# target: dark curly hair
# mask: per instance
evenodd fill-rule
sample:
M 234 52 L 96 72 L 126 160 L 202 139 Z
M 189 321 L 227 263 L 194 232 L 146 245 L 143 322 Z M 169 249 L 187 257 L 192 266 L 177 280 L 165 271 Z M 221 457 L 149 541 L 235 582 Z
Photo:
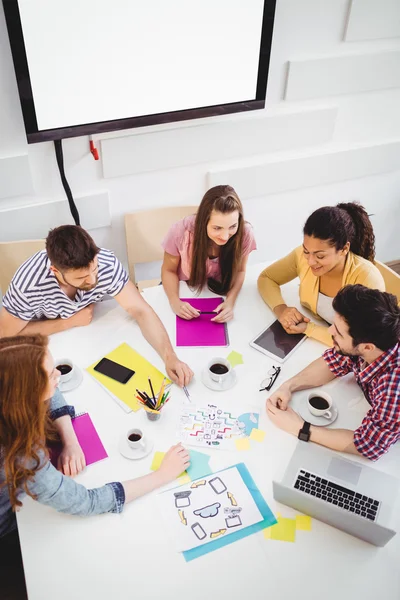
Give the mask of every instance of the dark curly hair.
M 344 318 L 349 328 L 349 333 L 353 340 L 353 345 L 356 346 L 361 343 L 372 343 L 378 348 L 383 351 L 390 349 L 400 340 L 400 308 L 397 304 L 397 297 L 391 294 L 357 284 L 355 285 L 348 285 L 341 289 L 333 300 L 333 309 Z
M 350 242 L 350 250 L 354 253 L 372 262 L 375 260 L 375 237 L 370 219 L 364 207 L 354 201 L 350 203 L 341 203 L 334 207 L 328 206 L 318 209 L 312 213 L 305 223 L 303 231 L 304 234 L 310 236 L 323 240 L 327 240 L 339 250 L 345 246 L 347 242 Z

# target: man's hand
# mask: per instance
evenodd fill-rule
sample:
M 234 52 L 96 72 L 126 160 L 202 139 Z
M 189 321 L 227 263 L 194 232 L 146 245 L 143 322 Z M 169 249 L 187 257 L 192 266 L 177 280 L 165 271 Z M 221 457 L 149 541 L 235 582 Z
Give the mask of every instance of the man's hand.
M 306 323 L 310 322 L 310 319 L 304 315 L 294 307 L 289 307 L 283 305 L 276 307 L 274 311 L 279 321 L 284 329 L 287 330 L 291 327 L 298 325 L 300 323 Z
M 188 302 L 184 302 L 179 299 L 171 303 L 171 307 L 174 313 L 181 318 L 186 320 L 190 320 L 196 318 L 200 316 L 200 311 L 191 306 Z
M 176 383 L 181 387 L 188 385 L 193 377 L 194 374 L 187 364 L 179 360 L 179 359 L 175 353 L 174 353 L 169 356 L 165 362 L 165 365 L 168 376 Z
M 300 429 L 302 428 L 304 421 L 293 409 L 289 407 L 285 410 L 282 410 L 278 408 L 268 399 L 266 404 L 267 414 L 270 419 L 276 426 L 285 431 L 297 437 Z
M 66 319 L 70 327 L 80 327 L 89 325 L 92 321 L 94 308 L 95 304 L 94 303 L 82 309 L 68 319 Z
M 284 383 L 280 388 L 269 397 L 266 402 L 267 402 L 266 407 L 268 411 L 268 403 L 272 404 L 274 407 L 284 411 L 286 410 L 291 399 L 292 394 L 290 390 Z
M 234 307 L 234 303 L 227 299 L 214 309 L 218 314 L 217 316 L 212 318 L 211 321 L 218 323 L 224 323 L 229 321 L 233 319 L 234 313 L 233 311 Z
M 304 321 L 294 326 L 286 327 L 284 327 L 285 331 L 290 334 L 300 334 L 305 333 L 308 323 Z
M 58 463 L 57 468 L 66 475 L 73 477 L 83 470 L 86 465 L 85 457 L 83 452 L 78 442 L 72 442 L 72 443 L 64 445 L 61 453 L 58 459 Z

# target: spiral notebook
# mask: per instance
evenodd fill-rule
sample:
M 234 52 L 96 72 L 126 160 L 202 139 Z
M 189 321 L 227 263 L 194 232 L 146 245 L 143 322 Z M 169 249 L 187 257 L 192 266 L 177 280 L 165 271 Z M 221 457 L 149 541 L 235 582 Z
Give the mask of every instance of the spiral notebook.
M 227 325 L 226 323 L 217 323 L 210 321 L 216 315 L 210 314 L 203 314 L 189 321 L 176 316 L 176 345 L 181 346 L 192 347 L 197 346 L 202 347 L 229 346 L 229 339 Z M 187 302 L 196 309 L 202 311 L 213 311 L 225 300 L 221 297 L 213 297 L 211 298 L 181 298 L 182 302 Z
M 88 413 L 80 413 L 71 419 L 73 428 L 83 452 L 85 456 L 87 466 L 104 459 L 108 457 L 107 453 Z M 54 466 L 57 467 L 58 458 L 61 453 L 62 449 L 61 443 L 56 443 L 50 447 L 50 451 L 51 461 Z

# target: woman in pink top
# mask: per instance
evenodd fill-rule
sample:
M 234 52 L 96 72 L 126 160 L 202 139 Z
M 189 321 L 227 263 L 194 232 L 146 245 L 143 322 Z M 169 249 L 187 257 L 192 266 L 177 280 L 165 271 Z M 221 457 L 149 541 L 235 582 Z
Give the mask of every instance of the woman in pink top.
M 226 300 L 215 309 L 218 315 L 211 320 L 218 322 L 225 322 L 233 318 L 233 309 L 238 294 L 243 284 L 248 257 L 251 251 L 257 249 L 251 226 L 244 221 L 241 201 L 233 188 L 226 185 L 212 187 L 204 196 L 196 215 L 186 217 L 172 226 L 162 244 L 165 251 L 162 269 L 162 282 L 173 311 L 180 317 L 188 320 L 198 317 L 200 313 L 189 304 L 179 299 L 179 280 L 187 281 L 189 286 L 199 292 L 207 284 L 210 290 L 218 294 L 226 295 Z

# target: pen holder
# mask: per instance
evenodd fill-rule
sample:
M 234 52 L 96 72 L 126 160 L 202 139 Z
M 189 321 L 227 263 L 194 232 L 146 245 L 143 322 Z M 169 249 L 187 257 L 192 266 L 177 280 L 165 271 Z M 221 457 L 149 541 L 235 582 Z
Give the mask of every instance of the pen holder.
M 145 406 L 143 407 L 146 413 L 148 420 L 153 421 L 158 421 L 161 417 L 161 410 L 154 410 Z

